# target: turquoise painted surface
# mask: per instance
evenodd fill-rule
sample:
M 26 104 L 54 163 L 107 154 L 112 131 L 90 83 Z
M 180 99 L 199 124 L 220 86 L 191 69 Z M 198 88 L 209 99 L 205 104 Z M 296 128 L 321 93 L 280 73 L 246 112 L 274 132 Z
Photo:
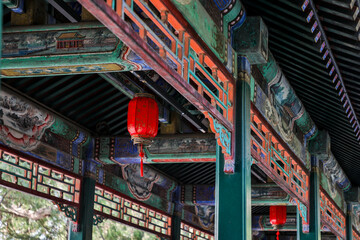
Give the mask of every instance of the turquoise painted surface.
M 280 115 L 284 115 L 288 120 L 292 132 L 293 128 L 295 122 L 303 134 L 304 142 L 303 144 L 306 146 L 308 140 L 314 138 L 317 134 L 317 128 L 316 126 L 305 109 L 302 103 L 289 83 L 282 71 L 277 64 L 272 54 L 269 52 L 269 60 L 266 64 L 258 65 L 260 71 L 264 77 L 267 83 L 266 90 L 268 95 L 273 95 L 274 103 L 276 108 Z
M 161 210 L 168 213 L 168 214 L 172 214 L 173 206 L 173 204 L 166 199 L 163 198 L 155 194 L 151 193 L 149 193 L 149 197 L 145 199 L 139 199 L 139 196 L 133 191 L 131 191 L 131 187 L 129 187 L 129 182 L 119 177 L 112 174 L 106 174 L 105 183 L 105 185 L 130 197 L 134 199 L 137 199 L 153 207 Z
M 171 0 L 177 8 L 196 31 L 199 35 L 212 50 L 215 54 L 222 62 L 226 62 L 226 51 L 227 39 L 213 21 L 210 16 L 201 4 L 199 0 L 188 1 L 180 0 Z
M 324 170 L 322 165 L 321 163 L 320 170 L 320 184 L 323 188 L 335 202 L 338 206 L 339 208 L 343 210 L 344 213 L 346 213 L 346 207 L 345 202 L 344 195 L 343 191 L 338 188 L 336 184 L 333 184 L 332 180 L 331 179 L 327 177 L 326 173 L 324 173 Z
M 254 95 L 253 102 L 259 111 L 288 145 L 293 152 L 300 158 L 308 169 L 310 169 L 310 155 L 303 143 L 294 133 L 289 121 L 284 115 L 279 113 L 278 109 L 272 103 L 271 99 L 275 98 L 274 97 L 272 92 L 269 92 L 268 95 L 265 93 L 258 83 L 255 83 L 254 90 Z
M 10 77 L 34 75 L 75 74 L 95 72 L 127 71 L 132 70 L 149 69 L 148 65 L 125 45 L 113 34 L 106 28 L 98 24 L 85 24 L 80 24 L 47 26 L 34 26 L 27 28 L 12 28 L 6 29 L 2 41 L 4 46 L 2 50 L 3 55 L 1 69 L 2 76 Z

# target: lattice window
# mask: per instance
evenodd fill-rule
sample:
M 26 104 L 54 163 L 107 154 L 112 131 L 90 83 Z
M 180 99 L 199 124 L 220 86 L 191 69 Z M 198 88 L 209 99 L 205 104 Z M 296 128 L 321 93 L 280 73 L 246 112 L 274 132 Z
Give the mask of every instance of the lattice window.
M 352 230 L 353 235 L 353 239 L 356 240 L 360 240 L 360 235 L 353 227 L 353 232 Z
M 304 203 L 308 203 L 308 191 L 309 177 L 304 167 L 296 160 L 291 156 L 295 155 L 285 148 L 279 140 L 272 134 L 274 130 L 271 130 L 265 126 L 270 126 L 263 119 L 252 111 L 251 116 L 251 131 L 252 135 L 251 140 L 251 153 L 253 158 L 258 162 L 260 167 L 267 168 L 264 170 L 270 171 L 273 176 L 273 180 L 279 184 L 286 185 L 291 192 Z
M 35 162 L 29 158 L 21 157 L 6 150 L 0 149 L 0 181 L 3 185 L 48 198 L 53 200 L 78 205 L 80 198 L 81 179 L 70 173 L 68 174 L 62 170 L 39 163 Z
M 345 235 L 345 217 L 342 213 L 325 193 L 323 189 L 321 189 L 320 192 L 320 214 L 321 212 L 323 222 L 331 229 L 333 233 L 344 237 Z
M 94 208 L 97 213 L 98 214 L 108 218 L 111 218 L 118 221 L 127 223 L 131 225 L 143 228 L 154 233 L 158 233 L 169 236 L 171 235 L 171 217 L 158 211 L 151 209 L 144 205 L 135 202 L 113 191 L 106 190 L 97 184 L 95 191 L 95 203 Z
M 213 235 L 200 230 L 200 229 L 195 228 L 183 222 L 181 222 L 181 229 L 180 236 L 180 240 L 214 240 L 214 236 Z

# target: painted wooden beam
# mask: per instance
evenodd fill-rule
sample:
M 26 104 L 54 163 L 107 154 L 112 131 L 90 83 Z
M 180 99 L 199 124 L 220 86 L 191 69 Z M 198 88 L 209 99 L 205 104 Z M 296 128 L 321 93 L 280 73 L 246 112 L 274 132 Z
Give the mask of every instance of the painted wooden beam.
M 96 73 L 103 72 L 114 72 L 149 69 L 148 65 L 125 45 L 112 33 L 106 28 L 97 22 L 93 23 L 61 24 L 52 25 L 23 27 L 13 27 L 4 29 L 2 44 L 3 42 L 1 73 L 2 77 L 15 77 L 24 76 L 24 77 L 66 74 Z
M 179 185 L 175 192 L 175 196 L 173 200 L 174 201 L 187 206 L 215 206 L 215 185 Z M 294 201 L 292 200 L 290 196 L 274 183 L 270 183 L 266 184 L 257 184 L 251 186 L 251 206 L 260 206 L 283 205 L 295 205 Z
M 198 162 L 215 162 L 215 152 L 216 140 L 213 134 L 181 134 L 179 135 L 160 135 L 156 137 L 151 145 L 145 149 L 146 156 L 145 163 L 175 163 Z M 95 153 L 94 158 L 99 161 L 105 164 L 112 164 L 116 163 L 120 164 L 135 163 L 139 163 L 140 161 L 139 152 L 137 146 L 133 144 L 129 137 L 102 137 L 95 139 Z
M 126 1 L 121 1 L 120 7 L 116 5 L 114 9 L 105 2 L 98 0 L 80 0 L 79 2 L 112 32 L 128 46 L 165 80 L 182 94 L 187 100 L 204 113 L 211 123 L 212 130 L 215 132 L 218 139 L 218 143 L 223 147 L 224 152 L 228 155 L 227 160 L 233 163 L 233 148 L 231 144 L 231 135 L 233 131 L 233 86 L 234 80 L 231 74 L 208 47 L 206 44 L 199 45 L 199 41 L 203 43 L 196 33 L 188 24 L 174 6 L 168 1 L 155 3 L 169 10 L 168 15 L 161 20 L 151 14 L 151 10 L 141 2 L 136 3 L 142 7 L 144 12 L 160 29 L 173 43 L 174 48 L 169 49 L 137 15 L 132 9 L 133 5 L 129 6 Z M 193 74 L 195 65 L 204 71 L 201 71 L 211 83 L 222 92 L 226 93 L 226 98 L 220 98 L 209 92 L 204 83 Z M 174 35 L 165 27 L 163 21 L 172 21 L 174 27 L 180 31 L 181 35 L 180 39 Z M 219 77 L 218 79 L 224 84 L 223 88 L 203 66 L 205 60 L 210 67 L 215 67 L 214 70 Z M 131 20 L 139 30 L 137 33 L 123 18 L 125 13 L 129 16 L 131 15 Z M 146 40 L 148 36 L 162 48 L 158 51 L 148 44 Z M 199 87 L 195 88 L 189 84 L 190 78 L 195 80 Z M 191 55 L 197 53 L 205 57 L 203 59 L 196 59 L 199 57 Z M 212 98 L 211 103 L 202 95 L 207 94 Z M 225 169 L 226 172 L 233 173 L 233 164 L 232 167 Z M 224 112 L 222 113 L 217 110 L 215 104 L 222 108 Z M 176 46 L 183 46 L 178 52 Z M 226 134 L 220 134 L 224 130 Z
M 278 229 L 274 229 L 270 222 L 270 218 L 269 215 L 256 215 L 252 216 L 252 230 L 255 231 L 276 231 L 278 230 L 282 232 L 292 232 L 297 231 L 297 226 L 296 228 L 297 220 L 296 215 L 290 215 L 288 214 L 287 216 L 285 225 L 281 227 Z

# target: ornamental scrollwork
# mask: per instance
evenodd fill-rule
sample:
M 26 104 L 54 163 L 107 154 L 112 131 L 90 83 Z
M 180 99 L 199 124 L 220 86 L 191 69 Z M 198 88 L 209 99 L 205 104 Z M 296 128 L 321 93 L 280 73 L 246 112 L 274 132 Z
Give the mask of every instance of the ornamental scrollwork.
M 73 222 L 76 222 L 77 220 L 78 209 L 75 207 L 67 205 L 60 203 L 53 202 L 54 204 L 58 206 L 59 211 L 63 212 L 64 213 L 66 217 L 70 218 Z
M 93 225 L 95 225 L 95 226 L 103 222 L 105 218 L 102 216 L 97 215 L 93 215 Z
M 213 123 L 213 127 L 215 131 L 217 136 L 219 137 L 221 144 L 225 149 L 226 154 L 231 155 L 231 134 L 221 123 L 220 124 L 216 118 L 215 118 L 210 114 L 209 113 L 210 118 L 211 118 Z

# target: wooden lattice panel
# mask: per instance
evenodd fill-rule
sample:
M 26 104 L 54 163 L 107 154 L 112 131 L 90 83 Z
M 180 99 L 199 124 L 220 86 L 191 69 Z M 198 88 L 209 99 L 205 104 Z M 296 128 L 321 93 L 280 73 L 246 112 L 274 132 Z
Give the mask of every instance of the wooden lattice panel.
M 183 222 L 181 222 L 181 229 L 180 236 L 180 240 L 214 240 L 214 236 L 212 234 L 204 232 L 199 229 L 193 227 Z
M 293 159 L 294 154 L 287 148 L 283 145 L 275 135 L 269 124 L 266 124 L 265 120 L 253 111 L 252 110 L 251 117 L 251 154 L 258 164 L 274 181 L 295 198 L 300 200 L 304 205 L 308 205 L 308 200 L 309 192 L 308 188 L 309 182 L 309 176 L 304 166 L 298 163 L 299 160 Z M 307 219 L 307 210 L 303 210 L 302 213 L 304 219 Z
M 355 230 L 353 226 L 353 232 L 352 230 L 353 235 L 353 239 L 356 240 L 360 240 L 360 233 L 359 235 L 358 231 Z
M 346 235 L 345 230 L 346 232 L 346 226 L 345 224 L 346 222 L 344 214 L 337 208 L 335 204 L 328 196 L 323 189 L 320 189 L 320 215 L 321 213 L 323 223 L 328 226 L 333 233 L 340 237 L 344 238 Z
M 96 214 L 119 221 L 154 233 L 159 234 L 170 236 L 171 234 L 171 218 L 170 216 L 150 208 L 142 204 L 134 202 L 131 199 L 117 193 L 114 190 L 106 189 L 99 185 L 97 185 L 95 191 L 95 202 L 94 207 Z
M 224 59 L 219 58 L 203 41 L 175 8 L 168 5 L 172 2 L 157 0 L 109 0 L 105 1 L 97 0 L 78 0 L 86 8 L 127 45 L 153 69 L 167 81 L 204 114 L 210 122 L 210 127 L 215 134 L 219 144 L 222 148 L 227 163 L 224 171 L 228 173 L 234 173 L 233 149 L 232 140 L 234 116 L 234 78 L 237 74 L 237 54 L 233 51 L 229 42 L 224 43 Z
M 29 193 L 47 198 L 56 201 L 78 206 L 80 198 L 81 179 L 70 173 L 66 173 L 64 171 L 52 166 L 46 165 L 36 162 L 32 159 L 20 156 L 17 154 L 4 149 L 0 148 L 0 180 L 1 184 Z

